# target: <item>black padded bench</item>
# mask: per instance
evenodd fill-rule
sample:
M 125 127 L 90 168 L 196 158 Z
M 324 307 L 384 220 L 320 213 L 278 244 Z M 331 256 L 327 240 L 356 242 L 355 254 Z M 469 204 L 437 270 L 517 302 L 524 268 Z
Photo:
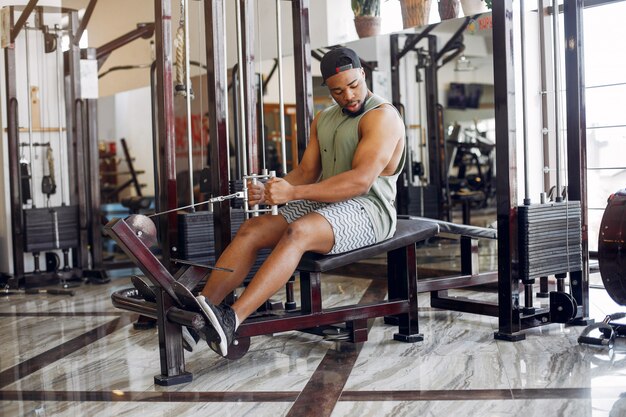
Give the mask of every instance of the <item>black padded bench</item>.
M 399 332 L 394 335 L 394 339 L 410 342 L 424 340 L 418 330 L 417 313 L 417 277 L 415 243 L 423 241 L 438 234 L 440 226 L 431 222 L 400 219 L 393 237 L 385 241 L 349 252 L 335 255 L 323 255 L 312 253 L 305 253 L 296 270 L 299 274 L 301 292 L 299 312 L 279 318 L 273 317 L 246 320 L 239 328 L 237 334 L 244 337 L 290 330 L 298 330 L 345 322 L 350 330 L 350 341 L 358 342 L 367 340 L 366 322 L 368 318 L 394 315 L 398 317 Z M 333 308 L 324 308 L 321 293 L 321 275 L 347 265 L 379 256 L 387 254 L 387 269 L 388 299 L 372 304 L 358 304 Z
M 229 358 L 239 358 L 248 351 L 251 336 L 275 333 L 284 331 L 322 328 L 327 325 L 345 323 L 351 341 L 358 342 L 367 340 L 367 319 L 377 317 L 394 317 L 399 328 L 393 339 L 408 342 L 424 340 L 418 329 L 418 289 L 415 244 L 438 234 L 441 227 L 435 222 L 412 219 L 399 219 L 395 236 L 385 241 L 347 253 L 326 256 L 310 253 L 305 254 L 298 266 L 301 293 L 299 310 L 277 315 L 271 315 L 249 318 L 238 328 L 235 341 L 229 350 Z M 112 295 L 113 304 L 117 307 L 157 319 L 160 349 L 161 375 L 155 376 L 155 382 L 160 385 L 169 385 L 191 381 L 191 375 L 185 371 L 181 340 L 181 325 L 199 328 L 205 324 L 197 312 L 187 311 L 178 301 L 171 288 L 171 283 L 175 280 L 192 290 L 207 272 L 195 266 L 184 267 L 173 277 L 138 237 L 136 232 L 122 218 L 109 223 L 105 230 L 135 262 L 157 289 L 157 303 L 151 303 L 133 297 L 133 290 L 121 290 Z M 351 305 L 324 309 L 321 293 L 321 274 L 349 264 L 373 258 L 385 254 L 387 258 L 388 299 L 372 303 Z

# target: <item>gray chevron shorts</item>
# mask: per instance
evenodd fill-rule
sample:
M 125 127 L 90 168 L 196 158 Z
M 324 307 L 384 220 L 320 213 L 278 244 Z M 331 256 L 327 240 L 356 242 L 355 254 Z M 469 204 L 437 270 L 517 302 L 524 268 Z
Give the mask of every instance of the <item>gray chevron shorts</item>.
M 333 247 L 328 254 L 336 254 L 350 251 L 376 243 L 375 233 L 370 219 L 364 208 L 357 202 L 353 200 L 349 200 L 336 203 L 324 203 L 306 200 L 299 200 L 290 203 L 280 208 L 279 213 L 290 223 L 311 212 L 315 212 L 323 216 L 330 224 L 333 230 L 335 242 Z

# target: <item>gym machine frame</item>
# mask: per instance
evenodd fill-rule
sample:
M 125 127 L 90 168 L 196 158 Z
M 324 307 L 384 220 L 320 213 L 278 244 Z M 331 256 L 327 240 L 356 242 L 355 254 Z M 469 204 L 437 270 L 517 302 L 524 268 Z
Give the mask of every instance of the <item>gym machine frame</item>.
M 5 66 L 8 147 L 10 155 L 9 160 L 11 200 L 11 221 L 13 256 L 13 275 L 8 279 L 7 286 L 16 288 L 23 284 L 27 287 L 46 285 L 58 282 L 59 277 L 57 272 L 42 272 L 26 273 L 24 264 L 26 227 L 22 198 L 23 192 L 20 177 L 20 169 L 18 161 L 20 139 L 19 134 L 15 40 L 33 12 L 39 14 L 41 22 L 45 11 L 57 11 L 68 15 L 69 19 L 70 50 L 64 56 L 64 85 L 61 87 L 65 93 L 66 113 L 66 137 L 70 195 L 75 195 L 76 199 L 70 207 L 75 204 L 77 211 L 76 226 L 78 230 L 78 243 L 72 248 L 73 259 L 71 271 L 72 276 L 77 277 L 87 276 L 91 273 L 102 275 L 95 261 L 93 270 L 88 270 L 89 246 L 94 247 L 89 240 L 90 207 L 88 205 L 90 198 L 86 185 L 79 182 L 77 178 L 86 178 L 88 162 L 86 152 L 89 146 L 84 129 L 86 120 L 93 122 L 92 131 L 95 124 L 95 107 L 90 110 L 85 106 L 85 100 L 80 100 L 80 51 L 78 43 L 97 0 L 91 0 L 81 24 L 78 24 L 78 12 L 72 9 L 37 6 L 38 0 L 31 0 L 25 7 L 9 6 L 11 37 L 11 45 L 4 50 Z M 18 10 L 23 11 L 16 22 L 15 15 Z
M 399 43 L 400 36 L 396 33 L 390 36 L 391 83 L 392 87 L 392 102 L 398 108 L 404 108 L 401 95 L 400 74 L 400 62 L 409 52 L 422 53 L 414 48 L 421 40 L 426 39 L 428 46 L 423 56 L 427 62 L 424 66 L 426 106 L 427 140 L 429 152 L 428 159 L 430 184 L 425 187 L 423 199 L 429 201 L 429 205 L 436 208 L 436 213 L 432 210 L 425 213 L 426 217 L 434 217 L 450 221 L 450 202 L 447 181 L 445 147 L 437 95 L 439 61 L 443 58 L 444 54 L 454 50 L 455 43 L 472 20 L 466 16 L 465 21 L 440 50 L 437 49 L 437 37 L 429 33 L 439 25 L 438 23 L 427 26 L 419 33 L 408 35 L 402 48 Z M 410 203 L 416 187 L 406 186 L 404 179 L 399 179 L 397 186 L 398 190 L 397 207 L 399 214 L 412 215 L 410 208 Z M 407 172 L 403 175 L 413 176 L 413 167 L 406 165 Z
M 520 268 L 514 268 L 520 261 L 518 212 L 515 120 L 513 50 L 513 9 L 511 0 L 505 0 L 493 4 L 494 69 L 494 76 L 496 120 L 497 208 L 498 240 L 498 303 L 484 303 L 449 297 L 444 293 L 431 293 L 431 305 L 439 308 L 498 316 L 500 329 L 493 335 L 498 339 L 513 341 L 523 340 L 525 336 L 522 330 L 555 322 L 552 316 L 554 307 L 528 314 L 520 304 Z M 571 271 L 569 280 L 571 297 L 576 301 L 572 318 L 560 322 L 577 325 L 588 325 L 589 306 L 586 173 L 585 166 L 586 144 L 584 114 L 584 81 L 582 71 L 582 0 L 565 0 L 565 37 L 570 43 L 566 49 L 567 132 L 569 200 L 580 203 L 581 217 L 581 231 L 582 267 L 580 271 Z
M 513 58 L 513 9 L 511 0 L 494 3 L 492 12 L 493 28 L 494 83 L 495 93 L 497 183 L 496 187 L 498 234 L 498 303 L 488 303 L 448 296 L 445 291 L 431 292 L 431 306 L 445 309 L 497 316 L 499 320 L 499 329 L 494 336 L 499 339 L 515 341 L 524 339 L 525 335 L 521 332 L 525 329 L 551 323 L 551 314 L 544 309 L 529 314 L 520 303 L 520 269 L 512 267 L 519 264 L 521 253 L 518 240 L 517 173 L 516 163 L 515 98 Z M 582 267 L 580 271 L 570 271 L 570 294 L 574 301 L 574 317 L 566 323 L 586 326 L 589 312 L 586 168 L 586 144 L 584 110 L 584 81 L 582 51 L 582 0 L 564 0 L 565 39 L 569 40 L 565 51 L 568 163 L 568 199 L 580 203 Z M 439 168 L 444 162 L 443 147 L 437 110 L 436 92 L 427 85 L 428 137 L 431 176 L 440 188 L 444 187 Z M 391 44 L 393 101 L 400 104 L 399 60 L 421 39 L 428 38 L 430 60 L 437 58 L 436 43 L 428 33 L 437 25 L 432 25 L 425 28 L 423 32 L 407 42 L 405 48 L 400 50 L 396 35 L 392 35 Z M 408 195 L 407 189 L 398 185 L 400 211 L 408 209 L 408 201 L 400 199 L 402 195 Z M 425 69 L 427 82 L 437 82 L 435 64 Z M 547 292 L 547 278 L 541 278 L 542 290 Z M 541 0 L 540 9 L 547 9 L 548 0 Z M 446 196 L 438 194 L 442 204 Z
M 499 317 L 499 330 L 495 336 L 509 340 L 520 340 L 525 337 L 520 331 L 537 325 L 522 317 L 519 301 L 519 274 L 512 266 L 518 259 L 515 166 L 509 166 L 510 161 L 515 159 L 515 134 L 509 123 L 515 120 L 512 53 L 511 49 L 513 32 L 512 27 L 513 12 L 511 0 L 494 4 L 494 65 L 499 68 L 495 81 L 497 133 L 498 172 L 509 174 L 498 176 L 498 198 L 499 304 L 493 304 L 461 300 L 446 296 L 444 283 L 430 289 L 432 306 Z M 214 172 L 211 187 L 214 195 L 228 195 L 226 155 L 226 110 L 222 106 L 226 101 L 225 70 L 218 63 L 224 59 L 224 41 L 221 37 L 224 19 L 224 0 L 214 0 L 205 4 L 207 31 L 207 55 L 214 58 L 208 66 L 209 110 L 211 129 L 213 133 L 211 155 Z M 177 310 L 177 296 L 164 285 L 157 289 L 157 300 L 155 314 L 158 318 L 162 374 L 157 377 L 157 382 L 166 385 L 189 381 L 190 375 L 185 371 L 180 338 L 180 325 L 201 326 L 198 317 Z M 173 138 L 172 122 L 173 112 L 169 112 L 172 96 L 171 69 L 167 68 L 168 50 L 157 42 L 157 72 L 160 102 L 159 109 L 159 148 L 168 150 Z M 158 163 L 162 175 L 159 211 L 176 210 L 175 187 L 174 165 L 167 165 L 171 158 L 166 151 Z M 586 195 L 577 195 L 577 188 L 584 189 L 585 178 L 581 176 L 581 152 L 584 156 L 584 136 L 577 130 L 574 135 L 568 135 L 570 143 L 574 142 L 574 152 L 578 151 L 577 158 L 578 165 L 570 168 L 570 196 L 581 200 L 583 206 Z M 230 212 L 227 204 L 216 204 L 214 220 L 216 232 L 214 236 L 216 252 L 220 253 L 230 240 Z M 573 294 L 579 306 L 574 320 L 582 324 L 588 311 L 587 272 L 585 267 L 579 274 L 572 273 Z M 169 2 L 156 2 L 156 34 L 160 41 L 167 41 L 168 37 L 164 35 L 170 29 Z M 163 272 L 169 274 L 166 267 L 170 258 L 169 243 L 164 248 L 164 265 L 152 261 L 152 256 L 142 261 L 152 277 Z M 175 230 L 165 216 L 161 216 L 160 241 L 174 242 L 171 237 Z M 200 274 L 206 274 L 195 269 L 185 269 L 176 276 L 181 283 L 197 282 Z M 134 232 L 126 227 L 123 221 L 109 227 L 115 228 L 118 236 L 125 234 L 130 238 Z M 308 11 L 308 1 L 294 2 L 294 16 L 302 15 Z M 285 323 L 266 328 L 269 332 L 287 330 Z M 306 41 L 296 42 L 296 63 L 302 51 L 302 43 L 308 43 L 308 35 Z M 143 256 L 145 251 L 136 243 L 138 255 Z M 306 77 L 310 79 L 310 67 L 306 67 Z M 475 254 L 475 246 L 470 246 L 470 254 Z M 583 230 L 586 230 L 586 217 L 583 217 Z M 583 234 L 583 244 L 586 250 L 586 234 Z M 411 266 L 416 261 L 409 256 Z M 136 309 L 140 313 L 146 313 L 145 309 Z M 301 93 L 303 86 L 299 85 L 297 90 Z M 579 101 L 578 116 L 582 107 Z M 568 76 L 568 87 L 571 80 Z M 581 82 L 579 73 L 577 80 Z
M 445 225 L 437 225 L 430 220 L 413 219 L 399 219 L 398 231 L 394 238 L 369 248 L 338 256 L 325 257 L 313 255 L 304 258 L 299 267 L 302 290 L 302 312 L 243 324 L 238 333 L 242 340 L 232 350 L 245 354 L 250 336 L 294 329 L 320 328 L 330 323 L 347 321 L 351 339 L 356 342 L 366 340 L 367 336 L 365 318 L 386 315 L 385 322 L 400 326 L 399 340 L 411 342 L 421 340 L 417 324 L 417 290 L 432 291 L 480 284 L 494 281 L 494 273 L 477 274 L 477 237 L 495 239 L 495 231 L 489 231 L 487 236 L 480 234 L 474 236 L 468 227 L 457 234 L 466 234 L 461 239 L 464 276 L 440 277 L 418 283 L 415 253 L 415 243 L 436 234 Z M 119 291 L 112 296 L 115 306 L 157 319 L 161 357 L 161 374 L 154 378 L 160 386 L 188 382 L 192 377 L 185 369 L 181 342 L 181 325 L 202 328 L 204 319 L 195 312 L 182 309 L 172 285 L 172 279 L 191 290 L 208 273 L 197 266 L 183 267 L 175 274 L 170 274 L 167 261 L 173 258 L 167 246 L 162 246 L 165 259 L 161 262 L 150 253 L 142 240 L 144 233 L 132 228 L 129 222 L 120 219 L 107 225 L 107 232 L 113 236 L 141 268 L 156 287 L 156 305 L 137 299 L 135 290 Z M 323 311 L 320 289 L 320 273 L 376 254 L 381 251 L 387 252 L 390 301 Z M 215 156 L 226 149 L 225 110 L 216 104 L 225 102 L 226 91 L 225 74 L 219 63 L 224 51 L 224 41 L 221 36 L 224 8 L 223 0 L 214 0 L 211 6 L 205 5 L 207 28 L 207 55 L 214 57 L 209 66 L 209 102 L 213 136 L 212 141 L 212 177 L 213 195 L 227 195 L 228 190 L 226 164 Z M 301 63 L 304 82 L 297 84 L 298 96 L 311 97 L 302 90 L 310 88 L 310 66 L 305 59 L 308 42 L 308 12 L 308 1 L 296 1 L 293 10 L 296 29 L 296 61 Z M 171 99 L 171 82 L 166 82 L 169 68 L 164 65 L 168 60 L 167 51 L 158 47 L 157 62 L 157 81 L 159 100 Z M 161 175 L 159 199 L 162 208 L 158 212 L 177 211 L 175 195 L 166 195 L 172 188 L 165 188 L 174 181 Z M 226 216 L 214 215 L 215 229 L 223 228 L 214 234 L 216 252 L 228 244 L 220 239 L 225 230 L 230 235 L 229 225 L 230 209 L 225 206 Z M 159 38 L 167 32 L 170 24 L 168 4 L 162 2 L 157 10 L 156 32 Z M 167 106 L 160 102 L 157 109 L 160 127 L 168 127 L 167 118 L 173 115 L 166 112 Z M 299 114 L 307 123 L 300 122 L 298 126 L 309 126 L 311 103 L 308 99 Z M 160 229 L 161 243 L 172 236 L 166 216 L 158 216 L 167 227 Z M 157 139 L 159 149 L 167 149 L 168 132 L 160 130 Z M 159 160 L 159 172 L 169 174 L 167 163 L 170 159 L 166 152 Z M 301 129 L 298 138 L 305 143 L 309 129 Z M 214 209 L 224 205 L 214 203 Z

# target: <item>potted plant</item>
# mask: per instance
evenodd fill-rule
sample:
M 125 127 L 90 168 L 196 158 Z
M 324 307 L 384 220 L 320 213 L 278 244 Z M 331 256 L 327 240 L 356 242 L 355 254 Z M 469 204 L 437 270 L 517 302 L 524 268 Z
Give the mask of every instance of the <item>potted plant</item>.
M 452 19 L 457 18 L 460 5 L 459 0 L 438 0 L 438 9 L 441 20 Z
M 354 20 L 357 33 L 360 37 L 374 36 L 380 33 L 381 24 L 380 9 L 380 0 L 351 0 L 351 6 L 355 16 Z
M 430 12 L 431 0 L 400 0 L 400 3 L 403 21 L 403 27 L 406 28 L 419 27 L 428 23 L 429 16 Z

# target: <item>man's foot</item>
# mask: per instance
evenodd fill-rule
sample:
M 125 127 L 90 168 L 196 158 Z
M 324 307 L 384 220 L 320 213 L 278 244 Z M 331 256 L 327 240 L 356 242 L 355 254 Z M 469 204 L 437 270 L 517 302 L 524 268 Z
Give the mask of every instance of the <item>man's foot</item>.
M 183 348 L 191 353 L 195 347 L 200 339 L 200 334 L 196 330 L 183 326 L 182 329 L 182 340 Z
M 204 296 L 200 295 L 196 298 L 206 316 L 209 320 L 210 324 L 207 334 L 207 341 L 212 350 L 224 357 L 228 355 L 228 348 L 234 339 L 236 320 L 235 313 L 230 306 L 224 305 L 216 306 L 207 301 Z

